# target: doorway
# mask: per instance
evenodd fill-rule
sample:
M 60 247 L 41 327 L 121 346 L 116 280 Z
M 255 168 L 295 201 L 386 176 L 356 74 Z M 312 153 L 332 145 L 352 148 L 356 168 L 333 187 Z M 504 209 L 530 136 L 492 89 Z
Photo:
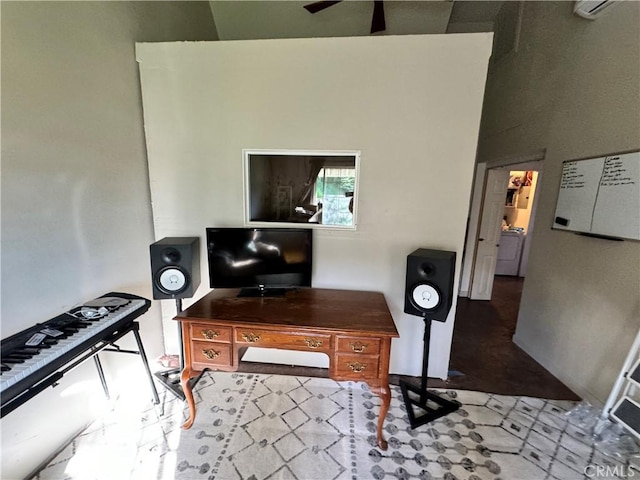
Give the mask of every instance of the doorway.
M 463 257 L 459 296 L 468 297 L 473 300 L 491 300 L 495 273 L 525 277 L 533 231 L 542 175 L 544 152 L 535 154 L 533 159 L 525 161 L 511 160 L 504 160 L 495 164 L 481 163 L 477 165 L 471 202 L 467 231 L 467 238 Z

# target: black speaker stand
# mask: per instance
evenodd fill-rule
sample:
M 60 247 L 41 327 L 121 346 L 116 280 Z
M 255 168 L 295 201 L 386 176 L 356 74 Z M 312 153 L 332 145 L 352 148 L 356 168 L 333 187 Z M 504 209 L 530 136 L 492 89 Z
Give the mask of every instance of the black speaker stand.
M 430 319 L 425 318 L 424 350 L 423 357 L 422 375 L 420 388 L 404 381 L 399 382 L 411 427 L 413 429 L 456 411 L 460 407 L 459 403 L 446 400 L 435 394 L 427 391 L 428 366 L 431 323 Z
M 183 340 L 181 327 L 179 324 L 178 329 L 180 350 L 179 360 L 180 364 L 179 368 L 175 368 L 163 371 L 153 373 L 162 385 L 178 398 L 184 401 L 185 399 L 185 395 L 181 385 L 181 373 L 184 369 L 184 363 Z M 198 376 L 189 380 L 192 388 L 198 382 L 204 373 L 204 369 Z M 182 312 L 182 302 L 180 298 L 176 298 L 176 309 L 177 313 Z
M 155 372 L 154 374 L 161 384 L 177 397 L 182 400 L 186 400 L 180 382 L 180 377 L 181 369 L 177 368 L 168 370 Z
M 182 331 L 179 324 L 178 328 L 180 349 L 181 349 L 179 359 L 180 363 L 180 367 L 162 371 L 155 372 L 154 374 L 161 384 L 177 397 L 182 400 L 185 400 L 185 396 L 181 384 L 181 380 L 180 376 L 182 371 L 184 368 L 184 356 L 182 350 Z M 178 298 L 176 301 L 176 310 L 178 314 L 182 311 L 182 301 Z

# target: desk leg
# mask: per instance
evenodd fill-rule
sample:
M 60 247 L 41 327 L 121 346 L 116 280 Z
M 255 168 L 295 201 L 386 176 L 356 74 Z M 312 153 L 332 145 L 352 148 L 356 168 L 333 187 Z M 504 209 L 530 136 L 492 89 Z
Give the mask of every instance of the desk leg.
M 184 429 L 189 429 L 192 425 L 195 419 L 196 411 L 195 403 L 192 390 L 192 386 L 189 380 L 195 375 L 190 366 L 185 366 L 181 374 L 181 384 L 189 410 L 189 417 L 182 427 Z
M 383 435 L 383 425 L 390 405 L 391 393 L 388 384 L 382 384 L 384 385 L 374 386 L 370 389 L 381 398 L 382 402 L 380 407 L 379 416 L 377 427 L 377 441 L 378 447 L 382 450 L 387 450 L 388 444 Z

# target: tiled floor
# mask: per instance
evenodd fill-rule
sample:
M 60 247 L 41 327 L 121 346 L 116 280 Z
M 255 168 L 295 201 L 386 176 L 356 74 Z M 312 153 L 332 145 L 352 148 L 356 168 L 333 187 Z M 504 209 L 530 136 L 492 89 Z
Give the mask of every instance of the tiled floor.
M 364 383 L 336 382 L 328 379 L 261 374 L 206 372 L 195 389 L 199 412 L 192 429 L 181 429 L 185 411 L 184 403 L 162 390 L 163 408 L 134 409 L 129 401 L 119 401 L 39 472 L 33 480 L 102 480 L 123 479 L 194 480 L 274 479 L 309 480 L 395 479 L 486 480 L 588 480 L 599 470 L 618 473 L 596 477 L 617 480 L 633 477 L 628 460 L 638 455 L 638 447 L 623 456 L 595 440 L 571 413 L 575 402 L 492 394 L 466 390 L 439 390 L 439 395 L 462 404 L 455 412 L 415 429 L 410 428 L 402 395 L 398 387 L 391 387 L 391 403 L 385 419 L 384 433 L 389 443 L 386 452 L 377 448 L 375 435 L 379 400 Z

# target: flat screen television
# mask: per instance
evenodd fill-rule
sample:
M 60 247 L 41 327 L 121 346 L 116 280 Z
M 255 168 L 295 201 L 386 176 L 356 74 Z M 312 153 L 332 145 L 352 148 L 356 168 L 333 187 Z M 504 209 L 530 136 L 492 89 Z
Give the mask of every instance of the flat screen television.
M 206 233 L 210 288 L 241 288 L 239 296 L 268 296 L 283 295 L 287 289 L 311 286 L 312 263 L 312 229 L 270 228 L 207 228 Z

